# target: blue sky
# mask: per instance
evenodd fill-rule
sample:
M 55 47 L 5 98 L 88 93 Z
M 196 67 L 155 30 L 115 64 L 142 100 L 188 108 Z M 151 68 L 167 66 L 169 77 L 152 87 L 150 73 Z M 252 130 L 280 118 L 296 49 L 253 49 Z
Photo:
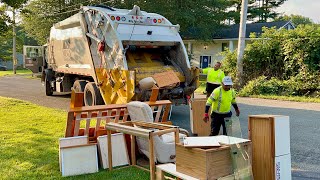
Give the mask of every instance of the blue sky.
M 282 6 L 277 9 L 277 12 L 282 12 L 288 15 L 293 14 L 301 15 L 307 17 L 311 18 L 315 23 L 320 23 L 320 12 L 319 14 L 320 8 L 320 0 L 287 0 Z

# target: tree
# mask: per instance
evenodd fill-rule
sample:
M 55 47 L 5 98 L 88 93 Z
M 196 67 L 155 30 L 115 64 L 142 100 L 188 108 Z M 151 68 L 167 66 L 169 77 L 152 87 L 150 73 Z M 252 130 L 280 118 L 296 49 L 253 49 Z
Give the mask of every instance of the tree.
M 12 14 L 13 19 L 12 19 L 13 37 L 13 58 L 13 71 L 15 75 L 16 73 L 16 67 L 17 63 L 16 52 L 16 21 L 15 23 L 16 15 L 16 10 L 21 9 L 23 4 L 26 3 L 27 0 L 1 0 L 0 2 L 4 3 L 10 7 L 12 11 L 13 16 Z
M 257 0 L 256 4 L 258 5 L 254 7 L 253 6 L 251 14 L 252 18 L 258 18 L 258 22 L 266 22 L 270 19 L 274 19 L 280 14 L 276 12 L 275 13 L 274 9 L 282 5 L 286 0 Z
M 294 26 L 298 27 L 296 26 L 302 25 L 313 24 L 313 22 L 310 18 L 302 16 L 303 15 L 296 15 L 292 14 L 290 15 L 286 15 L 278 17 L 276 20 L 278 20 L 291 21 L 294 25 Z
M 196 1 L 190 0 L 179 0 L 175 1 L 171 0 L 151 0 L 147 1 L 143 0 L 115 0 L 106 2 L 103 4 L 113 7 L 131 9 L 135 5 L 140 6 L 141 10 L 149 12 L 154 12 L 162 15 L 168 19 L 174 24 L 179 24 L 183 32 L 192 33 L 193 38 L 206 39 L 211 39 L 211 34 L 216 30 L 223 26 L 221 22 L 225 20 L 229 13 L 225 10 L 229 7 L 231 0 L 214 0 L 216 1 L 200 0 Z M 40 42 L 44 44 L 49 34 L 50 28 L 53 24 L 70 16 L 78 11 L 81 5 L 99 4 L 99 0 L 93 1 L 82 0 L 72 1 L 73 0 L 64 1 L 34 0 L 32 0 L 25 8 L 22 14 L 23 24 L 29 34 Z
M 7 7 L 4 5 L 1 6 L 0 4 L 0 36 L 4 36 L 2 35 L 7 31 L 9 27 L 8 28 L 7 22 L 9 21 L 9 17 L 8 16 L 5 12 Z
M 269 20 L 270 19 L 274 19 L 280 14 L 276 12 L 275 13 L 274 9 L 282 5 L 286 0 L 249 0 L 248 5 L 248 20 L 250 20 L 256 22 L 265 22 Z M 232 9 L 233 10 L 229 11 L 230 15 L 229 18 L 233 20 L 237 24 L 239 24 L 240 20 L 240 14 L 241 0 L 231 0 L 229 2 Z

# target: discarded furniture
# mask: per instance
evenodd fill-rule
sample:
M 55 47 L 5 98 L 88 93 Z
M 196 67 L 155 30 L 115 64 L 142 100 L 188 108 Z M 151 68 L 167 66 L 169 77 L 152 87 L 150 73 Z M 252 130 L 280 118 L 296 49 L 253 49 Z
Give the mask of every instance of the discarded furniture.
M 251 158 L 251 143 L 249 140 L 237 138 L 226 136 L 213 136 L 210 138 L 215 138 L 220 143 L 221 147 L 207 148 L 188 148 L 181 144 L 176 144 L 176 170 L 181 173 L 200 179 L 206 179 L 210 180 L 232 175 L 235 173 L 234 167 L 238 167 L 238 163 L 245 165 Z M 235 151 L 232 150 L 232 145 L 236 145 L 244 151 L 239 150 Z M 250 171 L 251 167 L 245 167 L 244 171 Z M 206 137 L 199 137 L 198 136 L 199 140 Z
M 90 142 L 96 142 L 97 137 L 100 135 L 106 135 L 105 124 L 109 122 L 116 122 L 114 123 L 122 122 L 126 122 L 128 119 L 127 104 L 111 104 L 109 105 L 86 106 L 84 107 L 75 107 L 73 104 L 68 112 L 67 124 L 66 126 L 65 137 L 69 137 L 78 136 L 88 135 Z M 162 101 L 148 102 L 144 102 L 152 108 L 155 115 L 155 122 L 170 123 L 167 120 L 170 108 L 171 102 L 168 100 L 160 100 Z
M 85 136 L 78 137 L 60 138 L 59 141 L 59 153 L 60 171 L 62 172 L 62 176 L 71 176 L 85 174 L 98 172 L 98 165 L 97 148 L 96 144 L 88 144 L 88 138 L 89 137 Z
M 269 180 L 282 179 L 291 180 L 291 165 L 290 142 L 290 129 L 289 118 L 288 116 L 274 115 L 250 115 L 248 124 L 249 128 L 249 138 L 252 142 L 253 164 L 252 162 L 254 179 L 265 180 Z
M 199 180 L 199 179 L 192 177 L 176 171 L 176 165 L 172 163 L 167 163 L 169 164 L 165 164 L 157 165 L 156 168 L 156 179 L 159 180 L 163 180 L 165 179 L 164 174 L 167 173 L 176 177 L 183 180 Z
M 167 133 L 160 136 L 154 136 L 155 155 L 156 161 L 162 163 L 175 162 L 175 137 L 173 132 L 171 133 Z M 150 106 L 149 106 L 145 103 L 137 101 L 134 101 L 127 104 L 127 108 L 130 116 L 131 121 L 136 122 L 136 121 L 140 121 L 152 123 L 154 122 L 153 117 L 152 110 Z M 150 158 L 148 139 L 141 137 L 137 137 L 137 143 L 139 150 L 149 158 Z M 182 140 L 187 135 L 179 133 L 179 139 Z
M 203 119 L 207 99 L 206 96 L 197 96 L 192 98 L 191 98 L 189 103 L 190 113 L 190 125 L 191 131 L 194 135 L 201 136 L 209 136 L 211 132 L 211 118 L 209 115 L 209 122 L 204 122 Z
M 155 156 L 156 158 L 155 150 L 156 152 L 155 143 L 157 142 L 155 137 L 157 137 L 167 133 L 175 133 L 175 143 L 179 142 L 179 130 L 177 126 L 167 125 L 165 124 L 151 123 L 135 121 L 136 122 L 128 121 L 121 123 L 113 123 L 111 122 L 106 124 L 106 128 L 108 137 L 108 152 L 109 170 L 112 170 L 112 150 L 111 150 L 113 145 L 111 137 L 111 131 L 121 132 L 122 133 L 131 135 L 131 165 L 136 166 L 135 145 L 135 141 L 136 137 L 142 137 L 148 139 L 148 144 L 149 148 L 148 150 L 149 154 L 150 170 L 150 179 L 153 180 L 155 179 Z
M 130 161 L 129 160 L 128 152 L 124 135 L 121 133 L 116 133 L 111 135 L 113 144 L 112 149 L 112 164 L 113 162 L 112 167 L 116 167 L 120 166 L 129 165 Z M 99 136 L 97 139 L 98 150 L 100 159 L 100 163 L 103 169 L 107 169 L 109 167 L 108 154 L 108 150 L 107 135 L 103 135 L 105 136 Z

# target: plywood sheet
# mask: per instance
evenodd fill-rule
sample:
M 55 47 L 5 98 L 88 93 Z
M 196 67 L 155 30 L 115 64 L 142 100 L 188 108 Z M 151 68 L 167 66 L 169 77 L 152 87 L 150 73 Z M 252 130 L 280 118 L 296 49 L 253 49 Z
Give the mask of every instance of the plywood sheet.
M 61 168 L 62 176 L 71 176 L 85 174 L 98 172 L 98 162 L 97 151 L 97 147 L 94 143 L 94 145 L 74 146 L 76 147 L 61 148 L 60 150 L 61 160 Z
M 127 165 L 129 164 L 129 160 L 125 139 L 122 133 L 118 133 L 116 134 L 112 134 L 111 140 L 112 144 L 112 166 L 114 167 Z M 107 135 L 103 136 L 98 137 L 98 145 L 99 149 L 100 161 L 102 165 L 103 168 L 106 169 L 109 167 L 108 156 L 108 150 Z

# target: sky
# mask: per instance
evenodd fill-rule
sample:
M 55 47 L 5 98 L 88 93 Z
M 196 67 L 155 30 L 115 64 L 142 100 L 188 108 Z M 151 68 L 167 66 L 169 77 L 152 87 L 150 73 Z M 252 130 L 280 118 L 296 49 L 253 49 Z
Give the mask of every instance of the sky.
M 319 14 L 320 6 L 320 0 L 287 0 L 283 5 L 276 10 L 277 12 L 281 12 L 288 15 L 293 14 L 297 15 L 301 15 L 307 17 L 311 19 L 316 23 L 320 23 L 320 12 Z

